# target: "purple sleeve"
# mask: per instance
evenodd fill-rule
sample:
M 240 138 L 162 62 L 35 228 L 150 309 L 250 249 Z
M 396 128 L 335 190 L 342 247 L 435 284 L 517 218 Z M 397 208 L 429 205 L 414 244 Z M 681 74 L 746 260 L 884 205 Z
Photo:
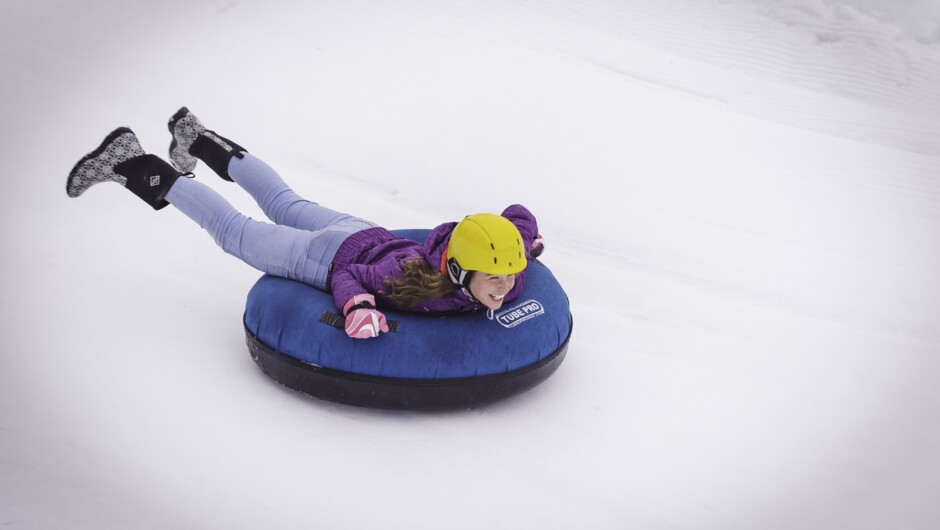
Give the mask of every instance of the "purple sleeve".
M 527 251 L 528 258 L 528 250 L 539 232 L 537 221 L 533 214 L 525 207 L 518 204 L 508 206 L 501 215 L 511 221 L 517 228 L 523 238 L 523 242 Z
M 372 265 L 352 264 L 341 270 L 334 271 L 332 279 L 332 288 L 334 303 L 338 309 L 342 309 L 348 300 L 357 295 L 369 293 L 374 295 L 386 288 L 385 280 L 400 277 L 402 273 L 400 265 L 396 259 L 390 257 Z
M 351 266 L 345 268 L 333 271 L 331 282 L 331 288 L 334 301 L 334 304 L 341 313 L 346 302 L 354 296 L 360 294 L 364 294 L 368 292 L 351 273 L 349 269 Z
M 511 221 L 518 229 L 523 239 L 523 243 L 526 249 L 526 257 L 530 260 L 529 250 L 533 241 L 539 233 L 538 228 L 537 221 L 532 213 L 525 207 L 517 203 L 506 208 L 501 215 Z M 524 270 L 517 274 L 515 284 L 512 290 L 506 295 L 506 302 L 514 301 L 519 295 L 524 287 L 528 270 Z

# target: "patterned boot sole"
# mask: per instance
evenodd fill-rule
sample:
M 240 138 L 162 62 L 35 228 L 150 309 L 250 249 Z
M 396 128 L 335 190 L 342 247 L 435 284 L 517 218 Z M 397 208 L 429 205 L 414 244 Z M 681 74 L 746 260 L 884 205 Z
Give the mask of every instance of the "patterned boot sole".
M 173 137 L 169 150 L 169 155 L 172 163 L 180 171 L 186 173 L 191 172 L 197 164 L 197 159 L 189 153 L 189 148 L 199 135 L 206 130 L 200 121 L 186 107 L 182 107 L 169 119 L 168 128 Z
M 104 140 L 99 147 L 81 159 L 73 168 L 68 177 L 66 190 L 69 197 L 77 197 L 90 187 L 100 182 L 113 181 L 125 186 L 126 178 L 114 172 L 114 167 L 118 164 L 125 161 L 145 154 L 136 136 L 130 128 L 122 127 L 110 133 Z

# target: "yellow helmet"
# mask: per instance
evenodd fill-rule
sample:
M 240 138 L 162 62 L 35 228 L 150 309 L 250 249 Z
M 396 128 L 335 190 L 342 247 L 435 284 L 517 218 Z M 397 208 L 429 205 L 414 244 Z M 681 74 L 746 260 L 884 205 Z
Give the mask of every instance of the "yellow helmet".
M 527 265 L 522 237 L 513 223 L 506 218 L 495 214 L 481 213 L 468 216 L 456 225 L 451 235 L 447 250 L 448 261 L 447 266 L 450 277 L 454 283 L 465 286 L 469 285 L 470 272 L 479 271 L 488 274 L 508 275 L 517 273 L 525 269 Z

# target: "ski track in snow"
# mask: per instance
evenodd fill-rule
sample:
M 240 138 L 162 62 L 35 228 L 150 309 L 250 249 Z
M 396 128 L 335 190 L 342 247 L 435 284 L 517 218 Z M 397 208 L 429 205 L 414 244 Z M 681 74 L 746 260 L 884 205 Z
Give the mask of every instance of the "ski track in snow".
M 9 171 L 2 215 L 6 263 L 0 306 L 8 363 L 0 375 L 0 525 L 15 528 L 470 528 L 829 529 L 934 528 L 940 520 L 932 493 L 940 488 L 940 179 L 940 14 L 928 0 L 883 4 L 868 0 L 593 2 L 515 0 L 497 3 L 326 0 L 314 3 L 210 0 L 153 4 L 13 0 L 0 18 L 3 148 Z M 259 274 L 225 255 L 172 207 L 154 214 L 117 186 L 102 185 L 73 200 L 61 192 L 70 166 L 116 125 L 132 126 L 150 152 L 166 154 L 165 119 L 184 103 L 215 129 L 257 152 L 305 196 L 395 228 L 428 226 L 520 201 L 535 210 L 548 247 L 543 259 L 568 290 L 576 323 L 568 357 L 555 376 L 523 396 L 482 409 L 446 414 L 387 413 L 330 404 L 283 390 L 258 371 L 246 353 L 241 322 L 245 294 Z M 244 193 L 199 167 L 196 175 L 254 218 L 262 215 Z

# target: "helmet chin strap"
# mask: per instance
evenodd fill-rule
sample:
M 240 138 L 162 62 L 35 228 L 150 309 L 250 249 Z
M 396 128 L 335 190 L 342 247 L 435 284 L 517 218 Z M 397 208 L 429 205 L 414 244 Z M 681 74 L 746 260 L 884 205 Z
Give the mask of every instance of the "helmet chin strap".
M 444 262 L 448 276 L 452 283 L 461 287 L 462 292 L 468 297 L 471 302 L 481 304 L 483 303 L 474 296 L 469 287 L 472 276 L 475 271 L 466 270 L 461 267 L 454 258 L 447 258 L 446 250 L 441 260 Z
M 471 302 L 476 303 L 482 304 L 482 302 L 475 297 L 470 290 L 469 287 L 465 287 L 461 289 L 464 293 L 470 300 Z
M 465 287 L 461 290 L 467 295 L 471 302 L 480 304 L 486 306 L 487 310 L 486 312 L 486 316 L 488 320 L 493 320 L 494 318 L 495 311 L 491 308 L 482 302 L 477 299 L 470 291 L 469 287 Z

